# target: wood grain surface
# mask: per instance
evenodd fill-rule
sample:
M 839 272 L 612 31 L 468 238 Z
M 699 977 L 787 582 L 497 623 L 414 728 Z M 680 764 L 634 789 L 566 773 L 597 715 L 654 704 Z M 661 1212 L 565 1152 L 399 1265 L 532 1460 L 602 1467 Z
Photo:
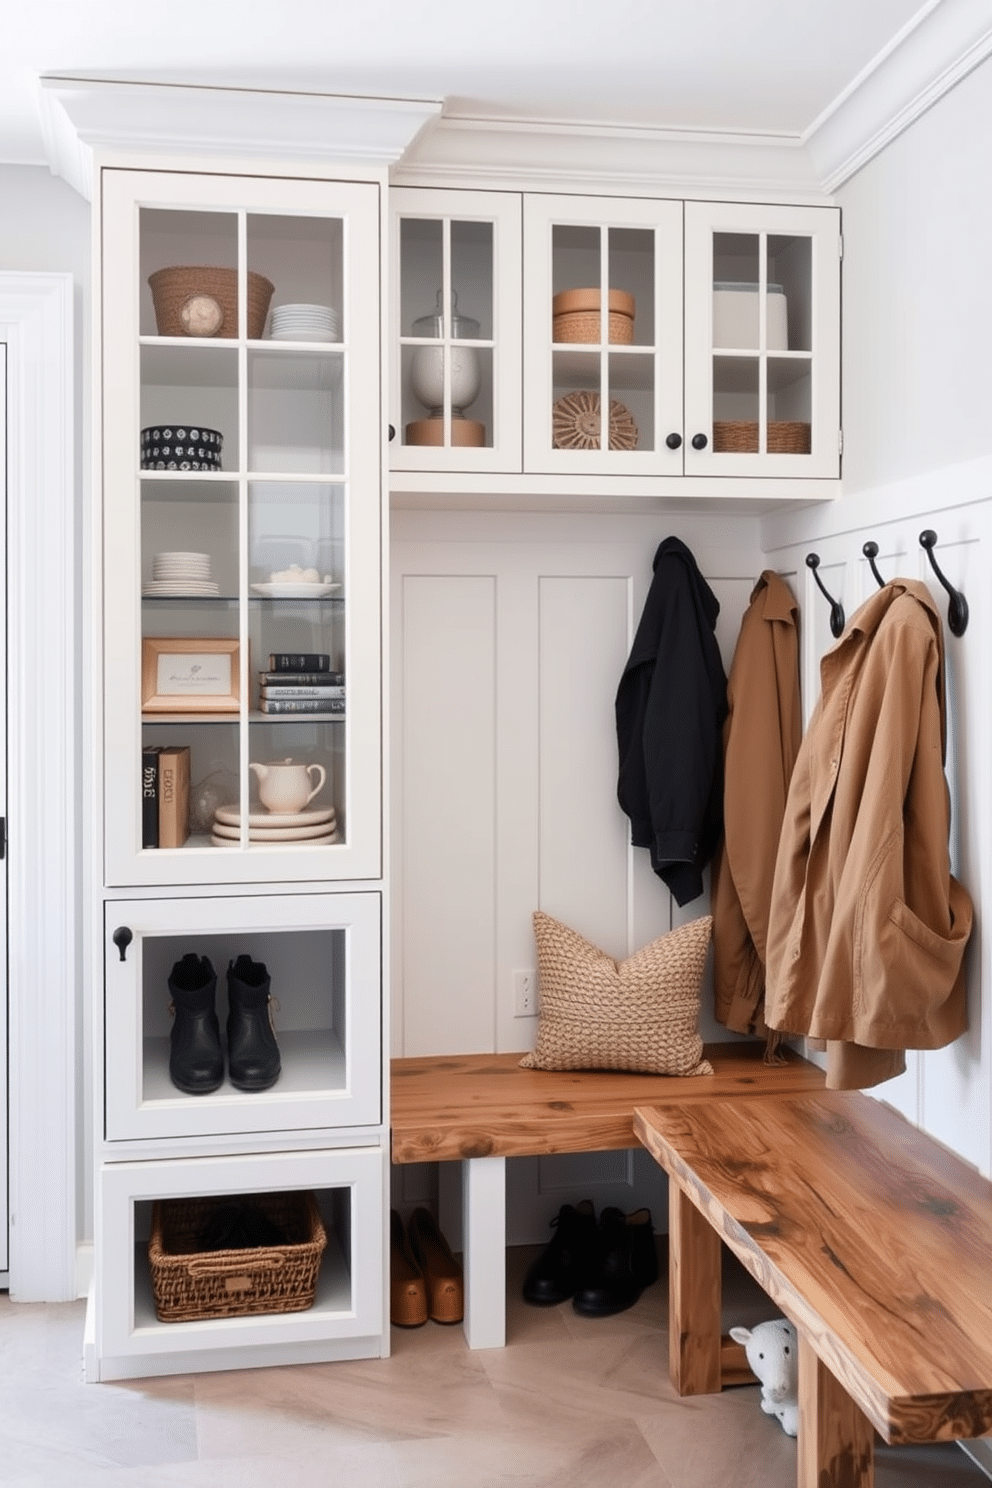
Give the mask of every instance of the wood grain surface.
M 633 1107 L 666 1101 L 693 1102 L 731 1096 L 741 1098 L 823 1088 L 824 1076 L 820 1069 L 787 1050 L 788 1063 L 774 1067 L 763 1063 L 764 1043 L 736 1041 L 705 1046 L 715 1074 L 689 1077 L 607 1072 L 556 1072 L 520 1069 L 520 1054 L 418 1057 L 392 1060 L 391 1080 L 392 1163 L 397 1164 L 491 1156 L 514 1156 L 630 1148 L 638 1145 L 633 1128 Z
M 816 1355 L 888 1443 L 908 1443 L 976 1437 L 992 1428 L 992 1184 L 883 1104 L 858 1092 L 823 1092 L 747 1102 L 735 1099 L 636 1110 L 634 1125 L 642 1141 L 784 1314 L 791 1318 Z

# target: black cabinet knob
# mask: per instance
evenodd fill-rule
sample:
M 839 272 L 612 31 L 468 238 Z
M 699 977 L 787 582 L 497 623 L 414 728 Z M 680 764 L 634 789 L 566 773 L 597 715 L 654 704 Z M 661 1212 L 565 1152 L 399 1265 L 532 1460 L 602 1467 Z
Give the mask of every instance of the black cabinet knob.
M 672 432 L 667 437 L 665 442 L 668 448 L 672 450 L 677 450 L 682 445 L 682 436 L 676 432 Z
M 121 962 L 125 961 L 127 949 L 131 942 L 133 937 L 130 928 L 126 926 L 116 928 L 112 935 L 112 940 L 119 950 Z
M 394 440 L 396 433 L 395 426 L 390 423 L 388 426 L 388 438 L 390 442 Z
M 708 440 L 706 434 L 702 433 L 698 433 L 692 437 L 691 443 L 694 450 L 702 450 L 707 446 Z

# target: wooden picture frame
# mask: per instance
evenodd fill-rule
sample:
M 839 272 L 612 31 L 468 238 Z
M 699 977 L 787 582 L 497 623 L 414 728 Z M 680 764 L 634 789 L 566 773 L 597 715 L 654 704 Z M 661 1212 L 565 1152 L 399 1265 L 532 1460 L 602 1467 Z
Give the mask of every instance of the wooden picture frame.
M 240 704 L 240 666 L 238 639 L 191 637 L 144 637 L 142 643 L 142 667 L 141 688 L 143 713 L 238 712 Z

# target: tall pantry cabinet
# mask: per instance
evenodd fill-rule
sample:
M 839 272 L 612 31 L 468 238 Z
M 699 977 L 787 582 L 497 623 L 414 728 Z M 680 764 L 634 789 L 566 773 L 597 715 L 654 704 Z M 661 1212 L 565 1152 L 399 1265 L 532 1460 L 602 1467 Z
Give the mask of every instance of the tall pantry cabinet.
M 381 180 L 252 175 L 227 165 L 179 171 L 106 165 L 99 173 L 102 516 L 101 835 L 94 903 L 94 1284 L 87 1327 L 86 1374 L 96 1379 L 377 1355 L 389 1350 L 384 1310 L 387 1117 L 383 1027 L 382 598 L 383 548 L 380 291 Z M 269 1089 L 243 1090 L 226 1078 L 207 1094 L 187 1095 L 170 1077 L 171 972 L 191 952 L 215 971 L 221 1044 L 226 1047 L 227 969 L 242 954 L 267 968 L 282 1072 Z M 318 1220 L 267 1266 L 212 1262 L 206 1215 L 252 1200 L 274 1215 L 302 1193 L 315 1201 Z M 173 1282 L 169 1264 L 183 1248 L 196 1254 L 190 1281 Z M 318 1251 L 317 1281 L 286 1281 L 304 1252 L 311 1270 Z M 178 1320 L 162 1320 L 162 1303 L 174 1283 L 181 1293 Z M 263 675 L 280 670 L 314 674 L 310 682 Z

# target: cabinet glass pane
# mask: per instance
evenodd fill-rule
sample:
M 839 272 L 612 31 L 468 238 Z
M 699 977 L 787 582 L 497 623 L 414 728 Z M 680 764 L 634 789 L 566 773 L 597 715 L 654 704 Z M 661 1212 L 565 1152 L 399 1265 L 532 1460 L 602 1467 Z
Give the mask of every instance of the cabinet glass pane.
M 345 457 L 344 444 L 343 352 L 280 351 L 249 352 L 248 363 L 248 470 L 267 473 L 304 474 L 343 474 Z
M 611 304 L 610 341 L 635 344 L 642 347 L 653 347 L 655 339 L 655 231 L 642 229 L 610 228 L 607 233 L 608 267 L 608 284 L 613 297 Z
M 555 350 L 552 355 L 553 397 L 551 424 L 552 448 L 576 450 L 597 450 L 601 448 L 601 397 L 600 392 L 602 359 L 598 353 Z
M 190 340 L 174 345 L 143 345 L 140 354 L 141 379 L 140 398 L 140 458 L 143 469 L 181 471 L 215 469 L 236 470 L 238 466 L 238 364 L 236 348 L 218 346 L 216 341 Z
M 187 336 L 231 339 L 239 334 L 237 283 L 238 245 L 238 218 L 234 212 L 182 211 L 142 207 L 139 214 L 140 254 L 139 323 L 142 336 Z
M 293 1094 L 344 1091 L 351 1081 L 346 1061 L 350 1035 L 347 1022 L 349 965 L 347 930 L 339 927 L 325 930 L 295 930 L 291 932 L 153 935 L 142 936 L 140 1052 L 140 1102 L 177 1101 L 184 1098 L 171 1079 L 169 1069 L 171 1016 L 169 982 L 172 967 L 188 953 L 207 958 L 216 975 L 216 1010 L 223 1037 L 228 1013 L 227 969 L 243 954 L 264 965 L 270 979 L 271 1013 L 280 1055 L 281 1072 L 269 1090 L 252 1093 L 252 1101 L 261 1104 Z M 186 1097 L 194 1101 L 216 1101 L 238 1095 L 226 1069 L 223 1085 L 207 1097 Z
M 301 838 L 297 845 L 323 846 L 345 839 L 346 758 L 345 659 L 347 648 L 345 597 L 345 492 L 342 486 L 311 483 L 251 483 L 249 498 L 249 653 L 253 663 L 250 681 L 250 761 L 259 768 L 250 771 L 249 788 L 252 811 L 302 813 L 306 820 L 293 825 L 314 828 L 313 838 Z
M 402 442 L 412 446 L 459 447 L 492 447 L 494 436 L 494 367 L 493 326 L 494 288 L 494 238 L 492 222 L 446 219 L 404 219 L 401 223 L 401 352 Z
M 247 264 L 250 275 L 258 275 L 273 286 L 263 332 L 252 327 L 249 333 L 282 341 L 335 342 L 342 337 L 343 285 L 343 222 L 336 217 L 316 218 L 282 215 L 249 214 L 247 218 Z
M 654 355 L 632 352 L 611 352 L 608 361 L 608 371 L 611 400 L 611 424 L 610 447 L 616 450 L 651 450 L 655 448 L 655 360 Z

